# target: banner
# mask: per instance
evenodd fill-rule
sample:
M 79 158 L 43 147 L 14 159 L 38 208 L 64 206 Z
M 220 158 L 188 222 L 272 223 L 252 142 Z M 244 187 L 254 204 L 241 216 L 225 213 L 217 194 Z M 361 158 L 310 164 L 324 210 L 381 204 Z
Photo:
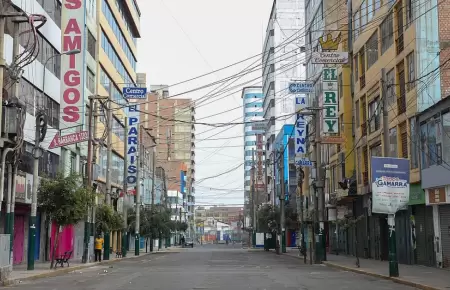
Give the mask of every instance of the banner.
M 305 118 L 303 114 L 305 110 L 308 106 L 308 100 L 306 95 L 296 95 L 295 100 L 295 104 L 296 116 L 297 120 L 295 126 L 295 153 L 296 157 L 302 157 L 306 152 L 306 127 L 307 123 Z
M 372 213 L 390 214 L 394 214 L 399 210 L 408 205 L 409 199 L 410 181 L 409 168 L 409 160 L 402 158 L 376 157 L 371 157 L 372 197 Z
M 137 175 L 138 165 L 137 160 L 137 156 L 139 148 L 139 124 L 140 113 L 138 104 L 128 106 L 128 137 L 126 141 L 128 146 L 127 157 L 128 161 L 127 178 L 127 185 L 130 189 L 130 187 L 138 186 Z

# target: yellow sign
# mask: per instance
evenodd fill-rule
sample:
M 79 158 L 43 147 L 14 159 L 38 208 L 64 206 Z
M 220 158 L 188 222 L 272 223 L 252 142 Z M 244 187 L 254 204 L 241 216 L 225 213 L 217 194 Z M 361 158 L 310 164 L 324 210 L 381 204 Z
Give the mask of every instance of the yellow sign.
M 332 39 L 332 35 L 333 34 L 329 33 L 326 35 L 326 39 L 325 41 L 323 36 L 319 38 L 319 42 L 321 46 L 322 50 L 330 51 L 334 51 L 337 50 L 341 40 L 341 35 L 339 34 L 335 40 Z

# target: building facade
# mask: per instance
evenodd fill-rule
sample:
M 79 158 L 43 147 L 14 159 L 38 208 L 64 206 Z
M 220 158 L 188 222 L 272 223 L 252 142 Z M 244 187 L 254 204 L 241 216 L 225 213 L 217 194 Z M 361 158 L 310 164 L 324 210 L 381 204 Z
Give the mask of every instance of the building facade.
M 250 205 L 252 196 L 251 195 L 252 168 L 260 166 L 260 169 L 264 170 L 264 156 L 259 154 L 265 153 L 260 149 L 258 152 L 258 146 L 263 147 L 264 141 L 264 130 L 263 103 L 262 87 L 247 87 L 242 90 L 244 125 L 244 201 L 246 213 L 246 217 L 250 219 Z M 259 180 L 260 184 L 264 184 L 264 180 Z M 258 164 L 259 161 L 263 162 Z
M 180 190 L 181 182 L 181 170 L 186 171 L 185 197 L 186 216 L 187 215 L 190 227 L 190 232 L 194 232 L 195 228 L 194 221 L 195 188 L 195 109 L 192 100 L 188 99 L 179 99 L 169 98 L 169 92 L 166 85 L 150 86 L 150 92 L 147 97 L 147 103 L 140 109 L 145 111 L 143 121 L 148 127 L 152 129 L 151 134 L 155 137 L 156 143 L 156 154 L 157 158 L 156 165 L 164 168 L 166 173 L 168 190 Z
M 262 90 L 264 98 L 263 105 L 264 118 L 267 122 L 265 130 L 266 149 L 266 158 L 273 159 L 274 153 L 273 144 L 278 133 L 284 124 L 294 124 L 295 120 L 294 113 L 294 102 L 293 95 L 288 92 L 289 83 L 296 80 L 305 78 L 305 70 L 303 64 L 305 55 L 304 52 L 305 39 L 303 35 L 302 28 L 304 24 L 305 6 L 305 0 L 279 0 L 273 2 L 273 4 L 268 22 L 263 48 L 262 63 L 262 82 L 263 86 Z M 274 172 L 268 168 L 267 173 L 268 178 L 267 187 L 267 191 L 273 200 L 274 195 L 272 183 Z

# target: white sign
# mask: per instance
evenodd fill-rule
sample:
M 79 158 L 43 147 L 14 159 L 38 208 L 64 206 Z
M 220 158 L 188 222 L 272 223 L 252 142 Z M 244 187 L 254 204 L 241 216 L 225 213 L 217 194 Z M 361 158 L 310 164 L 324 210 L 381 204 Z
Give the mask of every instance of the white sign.
M 295 160 L 295 164 L 299 166 L 308 167 L 313 167 L 313 162 L 309 160 L 310 159 L 305 157 L 299 158 L 296 157 Z
M 339 115 L 338 113 L 339 109 L 339 105 L 337 74 L 337 68 L 331 68 L 325 67 L 322 71 L 322 82 L 329 85 L 326 86 L 336 90 L 323 90 L 323 105 L 324 109 L 322 115 L 323 113 L 323 134 L 339 134 Z
M 139 135 L 138 137 L 139 123 L 139 105 L 135 104 L 128 107 L 129 112 L 128 116 L 128 137 L 126 141 L 128 146 L 127 157 L 128 161 L 127 176 L 127 186 L 135 186 L 138 184 L 137 179 L 137 171 L 138 169 L 137 158 L 139 147 L 138 141 Z
M 302 112 L 306 109 L 308 105 L 307 103 L 307 99 L 305 95 L 299 95 L 295 97 L 295 104 L 296 116 L 297 120 L 295 126 L 295 156 L 303 156 L 306 152 L 306 121 Z
M 65 52 L 78 49 L 81 53 L 68 55 L 61 55 L 61 95 L 60 100 L 61 120 L 61 129 L 78 125 L 83 122 L 84 110 L 84 89 L 85 43 L 85 1 L 79 0 L 62 0 L 61 25 L 61 29 L 62 39 L 61 52 Z
M 348 63 L 348 52 L 315 52 L 313 53 L 312 54 L 312 63 L 315 64 L 344 64 Z

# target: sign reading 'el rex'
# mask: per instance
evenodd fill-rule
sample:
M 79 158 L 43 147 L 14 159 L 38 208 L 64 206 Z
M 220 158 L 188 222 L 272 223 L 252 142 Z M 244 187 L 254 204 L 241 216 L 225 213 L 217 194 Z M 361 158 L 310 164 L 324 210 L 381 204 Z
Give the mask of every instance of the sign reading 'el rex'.
M 128 137 L 126 141 L 128 146 L 127 157 L 128 162 L 127 175 L 127 186 L 137 186 L 137 171 L 138 169 L 137 158 L 139 146 L 138 142 L 139 116 L 139 105 L 135 104 L 128 107 L 129 114 L 128 115 Z
M 85 34 L 85 0 L 62 0 L 61 22 L 62 42 L 61 48 L 62 52 L 74 50 L 79 50 L 80 52 L 76 54 L 65 55 L 61 55 L 61 96 L 60 103 L 62 115 L 62 129 L 65 127 L 71 127 L 75 123 L 81 123 L 84 110 L 83 99 L 84 101 L 84 80 Z
M 327 88 L 337 88 L 337 68 L 329 68 L 327 67 L 322 70 L 323 95 L 323 108 L 324 106 L 323 115 L 323 132 L 326 134 L 339 134 L 339 118 L 338 113 L 339 109 L 338 96 L 338 90 L 327 90 Z M 332 84 L 336 82 L 336 85 Z

